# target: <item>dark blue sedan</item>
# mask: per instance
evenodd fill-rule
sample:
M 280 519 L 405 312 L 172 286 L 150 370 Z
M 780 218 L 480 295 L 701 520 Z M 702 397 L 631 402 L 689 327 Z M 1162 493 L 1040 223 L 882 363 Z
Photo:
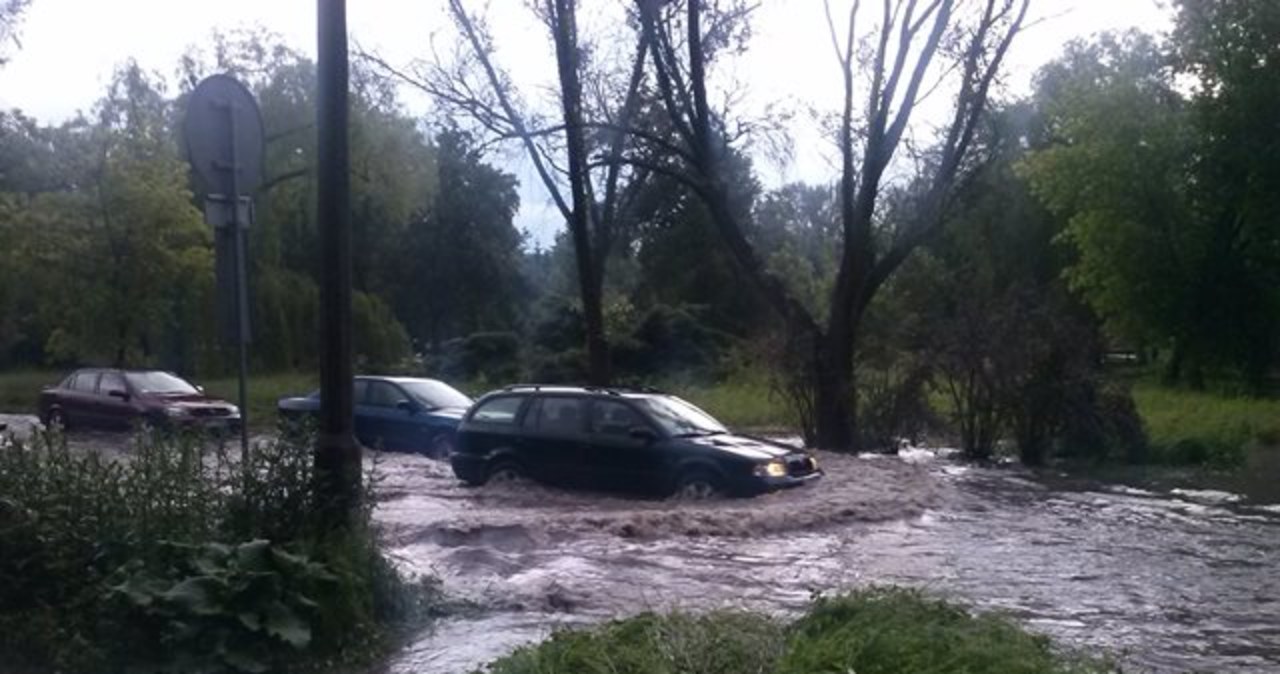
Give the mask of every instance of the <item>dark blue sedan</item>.
M 361 376 L 354 379 L 355 436 L 365 446 L 384 450 L 420 453 L 436 458 L 446 458 L 451 453 L 455 430 L 473 400 L 447 384 L 433 379 L 398 377 L 375 377 Z M 288 422 L 318 415 L 321 394 L 316 391 L 307 396 L 283 398 L 277 403 L 281 419 Z

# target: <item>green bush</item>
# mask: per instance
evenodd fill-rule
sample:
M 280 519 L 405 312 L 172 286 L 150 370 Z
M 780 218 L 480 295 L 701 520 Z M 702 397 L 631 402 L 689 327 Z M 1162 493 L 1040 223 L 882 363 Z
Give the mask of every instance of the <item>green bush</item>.
M 1031 634 L 1005 618 L 993 615 L 975 615 L 954 604 L 928 597 L 917 591 L 896 588 L 871 589 L 842 597 L 818 600 L 808 613 L 791 627 L 787 651 L 776 670 L 777 674 L 812 674 L 816 672 L 857 672 L 861 674 L 946 674 L 950 673 L 1033 674 L 1061 674 L 1109 671 L 1102 665 L 1055 653 L 1048 638 Z
M 771 671 L 782 651 L 783 635 L 781 626 L 768 619 L 744 613 L 723 612 L 704 616 L 644 614 L 630 619 L 613 622 L 591 630 L 558 632 L 542 644 L 523 648 L 491 665 L 487 671 L 494 674 L 765 674 Z
M 348 657 L 377 645 L 382 625 L 394 619 L 421 616 L 439 604 L 435 585 L 424 580 L 409 586 L 381 554 L 371 525 L 372 491 L 356 527 L 341 533 L 323 532 L 315 523 L 310 439 L 295 438 L 256 445 L 248 465 L 233 463 L 218 447 L 191 437 L 139 436 L 126 455 L 111 457 L 70 449 L 60 436 L 42 433 L 28 441 L 0 439 L 0 619 L 0 662 L 66 672 L 112 672 L 143 663 L 154 671 L 278 671 L 283 660 Z
M 108 589 L 119 608 L 120 623 L 136 637 L 129 640 L 132 660 L 158 668 L 186 672 L 262 672 L 281 669 L 289 658 L 312 644 L 312 621 L 321 608 L 320 600 L 333 594 L 341 579 L 319 563 L 289 552 L 263 539 L 234 546 L 214 544 L 176 546 L 182 562 L 159 573 L 138 561 L 121 569 L 124 579 Z
M 590 629 L 558 632 L 541 644 L 522 648 L 488 666 L 487 674 L 846 674 L 1084 674 L 1114 671 L 1108 664 L 1057 652 L 1047 638 L 1031 634 L 1001 616 L 973 614 L 959 606 L 906 589 L 879 588 L 816 601 L 806 614 L 789 627 L 757 615 L 725 611 L 702 616 L 645 614 Z

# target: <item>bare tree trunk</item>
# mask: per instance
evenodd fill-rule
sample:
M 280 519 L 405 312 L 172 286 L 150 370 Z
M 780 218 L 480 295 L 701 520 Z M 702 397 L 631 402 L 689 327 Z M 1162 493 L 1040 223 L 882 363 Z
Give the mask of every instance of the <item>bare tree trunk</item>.
M 815 349 L 814 360 L 816 443 L 821 448 L 841 450 L 857 449 L 855 433 L 856 425 L 856 407 L 854 403 L 853 352 L 853 343 L 832 339 L 829 335 L 819 340 Z
M 568 224 L 574 245 L 582 304 L 588 361 L 588 382 L 593 385 L 607 385 L 610 379 L 608 347 L 604 330 L 602 302 L 602 275 L 597 274 L 594 267 L 597 263 L 591 243 L 591 219 L 594 203 L 591 193 L 586 143 L 583 125 L 582 94 L 576 20 L 576 0 L 551 0 L 550 4 L 561 90 L 571 198 L 571 210 Z

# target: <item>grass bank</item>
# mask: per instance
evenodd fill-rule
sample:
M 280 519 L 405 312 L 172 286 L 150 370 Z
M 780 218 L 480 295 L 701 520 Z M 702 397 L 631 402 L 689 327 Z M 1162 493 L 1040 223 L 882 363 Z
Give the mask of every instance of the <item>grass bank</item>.
M 1207 464 L 1223 466 L 1240 465 L 1250 445 L 1280 447 L 1280 399 L 1235 397 L 1209 392 L 1199 392 L 1163 387 L 1153 382 L 1141 381 L 1133 386 L 1134 398 L 1149 435 L 1152 462 L 1170 464 Z
M 1115 671 L 1109 663 L 1061 651 L 1043 636 L 1034 635 L 1007 618 L 991 614 L 976 614 L 962 607 L 907 589 L 878 588 L 818 601 L 800 619 L 787 625 L 765 616 L 734 611 L 703 615 L 647 614 L 585 630 L 559 632 L 541 644 L 523 648 L 485 668 L 489 674 L 809 674 L 817 672 L 856 672 L 860 674 L 978 673 L 1023 674 L 1080 674 Z

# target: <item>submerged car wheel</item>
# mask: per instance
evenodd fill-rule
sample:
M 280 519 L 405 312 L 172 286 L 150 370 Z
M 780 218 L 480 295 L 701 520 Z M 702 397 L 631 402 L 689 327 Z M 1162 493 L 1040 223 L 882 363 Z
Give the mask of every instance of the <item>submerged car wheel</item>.
M 724 490 L 720 480 L 710 472 L 702 470 L 695 470 L 682 475 L 678 481 L 672 497 L 680 500 L 699 501 L 714 499 L 724 496 Z
M 45 425 L 48 430 L 60 433 L 66 432 L 69 428 L 64 412 L 58 408 L 53 408 L 49 413 Z
M 438 433 L 431 441 L 426 455 L 430 458 L 441 460 L 447 460 L 453 452 L 453 442 L 448 433 Z
M 522 466 L 512 461 L 502 461 L 492 466 L 489 470 L 486 482 L 492 484 L 513 484 L 523 482 L 526 478 L 525 472 Z

